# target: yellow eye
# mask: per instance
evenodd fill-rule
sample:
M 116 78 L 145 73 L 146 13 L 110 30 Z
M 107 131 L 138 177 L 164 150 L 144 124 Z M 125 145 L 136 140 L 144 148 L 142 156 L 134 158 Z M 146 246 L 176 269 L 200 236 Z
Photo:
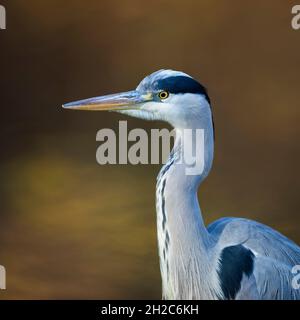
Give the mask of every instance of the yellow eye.
M 161 91 L 161 93 L 160 91 L 158 95 L 161 100 L 168 98 L 169 94 L 167 91 Z

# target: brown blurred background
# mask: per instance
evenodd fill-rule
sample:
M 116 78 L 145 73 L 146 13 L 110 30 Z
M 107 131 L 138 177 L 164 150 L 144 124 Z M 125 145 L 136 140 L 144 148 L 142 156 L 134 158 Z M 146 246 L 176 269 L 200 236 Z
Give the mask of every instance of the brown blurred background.
M 208 87 L 213 104 L 216 132 L 216 150 L 213 170 L 199 192 L 200 201 L 207 223 L 226 215 L 248 217 L 270 225 L 300 244 L 299 179 L 299 104 L 300 32 L 291 28 L 291 8 L 297 1 L 279 0 L 249 1 L 229 0 L 173 1 L 75 0 L 69 1 L 49 0 L 37 1 L 1 0 L 7 11 L 7 31 L 0 31 L 1 170 L 0 245 L 0 263 L 7 268 L 7 291 L 0 291 L 0 298 L 51 299 L 60 298 L 123 299 L 160 298 L 161 294 L 155 223 L 155 181 L 159 166 L 99 166 L 95 159 L 97 144 L 95 140 L 96 132 L 102 128 L 116 128 L 120 119 L 127 119 L 117 114 L 69 112 L 61 109 L 61 103 L 102 94 L 128 90 L 135 87 L 144 76 L 161 68 L 172 68 L 190 73 Z M 158 128 L 161 124 L 129 119 L 129 127 Z

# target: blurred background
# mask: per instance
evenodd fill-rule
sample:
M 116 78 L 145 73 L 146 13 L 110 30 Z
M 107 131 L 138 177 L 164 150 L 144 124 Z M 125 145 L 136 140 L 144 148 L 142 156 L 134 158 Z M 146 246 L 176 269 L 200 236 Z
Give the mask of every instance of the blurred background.
M 0 32 L 0 99 L 1 103 L 0 214 L 0 264 L 5 266 L 7 271 L 7 291 L 0 291 L 0 298 L 17 299 L 111 299 L 161 299 L 161 288 L 156 239 L 155 206 L 155 184 L 159 166 L 148 165 L 132 166 L 97 165 L 95 157 L 97 147 L 96 132 L 102 128 L 118 128 L 118 121 L 128 118 L 112 113 L 69 112 L 61 108 L 62 103 L 92 96 L 133 89 L 145 75 L 162 68 L 170 68 L 187 72 L 207 86 L 212 100 L 216 130 L 215 160 L 212 172 L 199 191 L 199 198 L 207 224 L 223 216 L 241 216 L 258 220 L 275 228 L 300 244 L 299 179 L 299 104 L 300 32 L 291 28 L 291 9 L 295 2 L 286 0 L 244 1 L 235 0 L 167 1 L 109 0 L 71 1 L 47 0 L 41 1 L 1 0 L 7 11 L 7 30 Z M 128 128 L 161 128 L 164 124 L 133 119 L 129 119 Z

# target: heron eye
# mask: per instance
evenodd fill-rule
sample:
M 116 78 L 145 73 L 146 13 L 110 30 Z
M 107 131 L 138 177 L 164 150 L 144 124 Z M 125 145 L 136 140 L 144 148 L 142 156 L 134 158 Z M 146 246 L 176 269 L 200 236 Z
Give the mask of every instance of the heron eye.
M 161 93 L 160 91 L 158 95 L 159 97 L 159 98 L 163 100 L 164 99 L 168 98 L 169 94 L 167 91 L 161 91 Z

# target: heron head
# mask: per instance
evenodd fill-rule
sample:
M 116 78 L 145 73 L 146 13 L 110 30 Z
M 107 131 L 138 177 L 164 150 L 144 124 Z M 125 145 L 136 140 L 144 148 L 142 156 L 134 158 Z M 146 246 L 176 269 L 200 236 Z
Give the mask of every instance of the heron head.
M 198 82 L 190 76 L 182 72 L 170 70 L 159 70 L 143 79 L 136 89 L 131 91 L 91 98 L 70 103 L 63 105 L 64 108 L 78 110 L 106 110 L 119 112 L 131 116 L 148 120 L 160 120 L 165 121 L 176 127 L 181 126 L 185 126 L 192 121 L 211 117 L 210 102 L 206 89 Z

